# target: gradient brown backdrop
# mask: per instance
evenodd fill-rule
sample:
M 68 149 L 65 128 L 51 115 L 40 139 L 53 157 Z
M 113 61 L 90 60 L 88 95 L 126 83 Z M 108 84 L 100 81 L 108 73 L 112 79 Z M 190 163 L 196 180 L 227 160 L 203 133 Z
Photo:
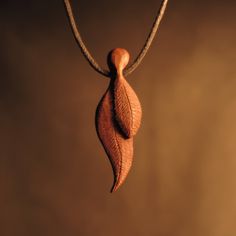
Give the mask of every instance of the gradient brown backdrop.
M 96 135 L 94 123 L 94 115 L 97 104 L 108 84 L 108 79 L 102 77 L 92 70 L 82 56 L 71 33 L 62 1 L 26 1 L 4 1 L 0 2 L 0 196 L 0 236 L 94 236 L 131 236 L 236 236 L 236 230 L 236 46 L 236 5 L 236 1 L 171 0 L 157 38 L 141 66 L 129 77 L 129 81 L 136 91 L 142 103 L 144 115 L 141 129 L 135 140 L 135 154 L 133 166 L 126 182 L 116 194 L 108 193 L 112 183 L 112 169 Z M 86 43 L 92 53 L 104 67 L 107 51 L 115 47 L 125 47 L 130 51 L 132 59 L 136 56 L 146 37 L 161 0 L 153 0 L 141 1 L 79 0 L 74 2 L 79 27 Z

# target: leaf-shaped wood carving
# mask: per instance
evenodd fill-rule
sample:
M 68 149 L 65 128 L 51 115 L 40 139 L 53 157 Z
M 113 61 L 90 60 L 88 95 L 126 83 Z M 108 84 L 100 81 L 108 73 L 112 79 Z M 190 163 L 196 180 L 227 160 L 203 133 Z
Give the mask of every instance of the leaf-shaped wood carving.
M 133 138 L 125 139 L 120 132 L 116 122 L 114 118 L 113 101 L 113 97 L 111 88 L 110 86 L 100 102 L 97 109 L 96 116 L 96 127 L 98 135 L 109 158 L 113 168 L 114 176 L 114 182 L 111 192 L 115 191 L 122 184 L 126 177 L 130 169 L 132 163 L 133 155 Z
M 128 83 L 123 76 L 117 75 L 117 76 L 114 82 L 114 103 L 115 115 L 116 119 L 119 124 L 121 129 L 127 138 L 128 137 L 133 137 L 137 132 L 140 126 L 142 113 L 141 106 L 137 96 L 131 87 Z
M 127 64 L 130 56 L 126 50 L 118 48 L 112 51 L 110 55 L 110 66 L 112 74 L 110 85 L 98 106 L 96 114 L 96 129 L 100 140 L 108 156 L 112 166 L 114 174 L 114 183 L 111 191 L 116 191 L 124 181 L 131 167 L 133 156 L 133 136 L 137 131 L 140 125 L 141 117 L 141 107 L 138 99 L 135 93 L 127 82 L 123 76 L 123 70 Z

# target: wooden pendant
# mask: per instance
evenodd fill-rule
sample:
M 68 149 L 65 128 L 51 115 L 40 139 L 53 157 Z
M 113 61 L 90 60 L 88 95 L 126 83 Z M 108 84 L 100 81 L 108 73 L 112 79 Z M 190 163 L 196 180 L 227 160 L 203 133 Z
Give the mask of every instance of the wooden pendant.
M 140 126 L 142 113 L 141 106 L 136 94 L 123 76 L 123 71 L 129 60 L 129 54 L 125 49 L 115 48 L 108 56 L 108 62 L 111 72 L 111 80 L 108 88 L 101 100 L 97 108 L 96 117 L 96 129 L 100 140 L 108 156 L 112 166 L 114 174 L 114 182 L 111 192 L 117 190 L 124 181 L 132 165 L 133 153 L 133 137 L 137 132 Z

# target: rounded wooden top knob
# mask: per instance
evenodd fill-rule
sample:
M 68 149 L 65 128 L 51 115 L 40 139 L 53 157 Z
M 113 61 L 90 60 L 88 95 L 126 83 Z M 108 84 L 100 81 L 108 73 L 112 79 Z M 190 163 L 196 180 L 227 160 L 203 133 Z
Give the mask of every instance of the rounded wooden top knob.
M 108 64 L 110 68 L 111 72 L 113 72 L 115 70 L 117 74 L 122 75 L 122 73 L 124 69 L 127 65 L 129 61 L 130 56 L 129 55 L 128 51 L 122 48 L 115 48 L 109 53 L 108 58 Z

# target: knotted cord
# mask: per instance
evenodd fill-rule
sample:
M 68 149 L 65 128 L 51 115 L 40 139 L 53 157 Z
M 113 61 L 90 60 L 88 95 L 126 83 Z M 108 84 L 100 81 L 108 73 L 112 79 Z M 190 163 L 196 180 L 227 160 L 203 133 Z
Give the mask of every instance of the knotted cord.
M 108 70 L 104 69 L 100 66 L 99 65 L 94 58 L 90 53 L 84 43 L 81 36 L 76 24 L 74 16 L 70 2 L 70 0 L 64 0 L 64 2 L 66 10 L 72 30 L 74 36 L 84 56 L 92 67 L 98 72 L 104 76 L 108 77 L 110 76 L 110 72 Z M 126 76 L 130 74 L 139 66 L 149 49 L 151 45 L 159 27 L 161 21 L 164 15 L 168 1 L 169 0 L 163 0 L 161 4 L 160 8 L 155 19 L 150 32 L 145 42 L 145 43 L 137 57 L 134 61 L 128 68 L 124 70 L 124 75 Z

